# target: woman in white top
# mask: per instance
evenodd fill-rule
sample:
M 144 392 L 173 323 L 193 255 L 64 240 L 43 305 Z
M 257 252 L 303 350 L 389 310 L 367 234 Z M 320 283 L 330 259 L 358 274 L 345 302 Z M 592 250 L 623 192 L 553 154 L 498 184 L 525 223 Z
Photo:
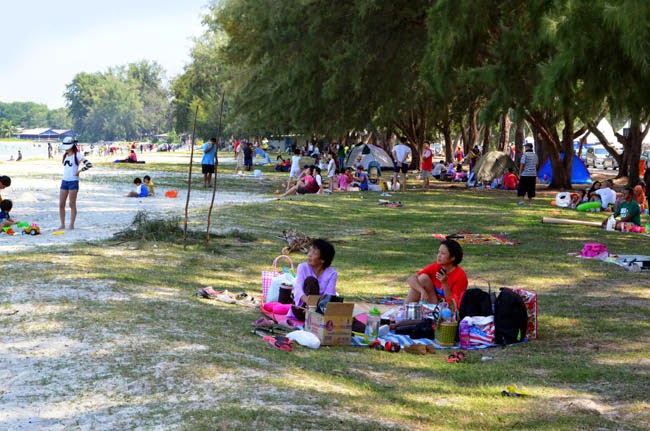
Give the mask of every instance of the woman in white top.
M 69 229 L 73 231 L 77 212 L 76 201 L 79 188 L 79 173 L 91 168 L 92 164 L 79 153 L 76 145 L 77 141 L 67 136 L 63 141 L 61 147 L 65 152 L 62 161 L 64 168 L 63 177 L 60 190 L 59 208 L 60 220 L 60 230 L 65 229 L 65 210 L 66 202 L 69 196 L 70 218 Z M 79 164 L 84 164 L 81 168 Z

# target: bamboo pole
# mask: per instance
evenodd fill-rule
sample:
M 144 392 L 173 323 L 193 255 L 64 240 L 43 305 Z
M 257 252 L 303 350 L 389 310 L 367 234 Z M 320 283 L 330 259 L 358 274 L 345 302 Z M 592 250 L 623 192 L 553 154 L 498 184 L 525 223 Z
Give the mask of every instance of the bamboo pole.
M 184 251 L 186 248 L 187 233 L 188 219 L 188 211 L 190 198 L 191 188 L 192 171 L 193 157 L 195 138 L 195 133 L 197 117 L 199 108 L 199 104 L 197 103 L 193 125 L 191 144 L 190 155 L 190 159 L 188 173 L 188 184 L 186 202 L 185 206 L 184 221 L 184 232 L 183 245 Z
M 596 227 L 602 227 L 602 223 L 598 222 L 594 222 L 582 220 L 563 219 L 543 217 L 542 219 L 542 223 L 547 224 L 555 224 L 576 225 L 580 225 Z
M 209 209 L 208 216 L 206 234 L 206 243 L 208 243 L 210 238 L 211 220 L 212 212 L 216 195 L 218 168 L 218 147 L 221 140 L 222 128 L 222 121 L 223 111 L 225 92 L 224 92 L 221 99 L 220 108 L 218 128 L 217 141 L 215 152 L 215 158 L 214 162 L 215 164 L 214 183 L 212 197 Z

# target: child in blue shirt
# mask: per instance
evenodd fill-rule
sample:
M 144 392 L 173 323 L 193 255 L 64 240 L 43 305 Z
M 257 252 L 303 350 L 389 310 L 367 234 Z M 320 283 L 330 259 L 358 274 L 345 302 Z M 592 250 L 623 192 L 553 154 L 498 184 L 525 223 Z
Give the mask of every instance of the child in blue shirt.
M 136 190 L 128 193 L 127 197 L 136 197 L 140 198 L 147 197 L 148 195 L 148 188 L 143 184 L 141 179 L 139 178 L 135 178 L 133 182 L 136 186 Z
M 13 219 L 12 219 L 9 213 L 12 209 L 13 205 L 12 201 L 8 199 L 5 199 L 0 202 L 0 221 L 1 219 L 0 227 L 4 228 L 13 225 L 19 222 Z

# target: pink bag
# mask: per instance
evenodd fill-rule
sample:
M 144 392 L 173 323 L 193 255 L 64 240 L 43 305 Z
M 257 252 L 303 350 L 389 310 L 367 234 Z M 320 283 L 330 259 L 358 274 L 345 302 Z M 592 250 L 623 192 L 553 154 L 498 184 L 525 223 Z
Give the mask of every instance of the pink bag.
M 262 309 L 266 299 L 267 293 L 273 279 L 282 273 L 277 269 L 277 264 L 280 258 L 285 258 L 289 261 L 292 271 L 295 272 L 294 265 L 292 260 L 289 256 L 285 255 L 280 255 L 275 258 L 273 262 L 271 271 L 262 271 L 261 275 L 262 279 L 262 299 L 261 303 Z
M 580 253 L 580 256 L 586 258 L 593 258 L 598 256 L 602 254 L 608 254 L 608 250 L 605 244 L 595 243 L 586 243 Z

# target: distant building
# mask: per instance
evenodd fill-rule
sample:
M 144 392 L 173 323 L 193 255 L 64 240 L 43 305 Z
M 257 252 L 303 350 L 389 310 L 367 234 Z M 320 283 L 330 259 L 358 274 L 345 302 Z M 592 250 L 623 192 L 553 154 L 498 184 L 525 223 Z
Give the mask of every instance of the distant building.
M 52 141 L 61 140 L 67 137 L 73 137 L 74 135 L 73 131 L 69 130 L 46 128 L 38 128 L 34 129 L 24 129 L 19 132 L 12 135 L 14 137 L 19 139 L 32 140 L 37 140 Z

